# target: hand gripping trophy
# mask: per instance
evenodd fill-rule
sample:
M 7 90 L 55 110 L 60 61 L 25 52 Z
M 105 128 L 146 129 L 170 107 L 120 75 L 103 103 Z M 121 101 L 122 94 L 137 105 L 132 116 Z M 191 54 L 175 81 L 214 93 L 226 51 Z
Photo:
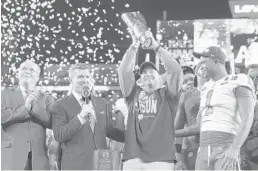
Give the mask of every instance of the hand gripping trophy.
M 123 21 L 125 22 L 128 28 L 133 31 L 136 37 L 140 42 L 143 48 L 148 48 L 152 43 L 151 39 L 146 36 L 145 32 L 149 30 L 148 29 L 147 24 L 143 15 L 138 11 L 139 12 L 135 12 L 125 13 L 121 16 Z

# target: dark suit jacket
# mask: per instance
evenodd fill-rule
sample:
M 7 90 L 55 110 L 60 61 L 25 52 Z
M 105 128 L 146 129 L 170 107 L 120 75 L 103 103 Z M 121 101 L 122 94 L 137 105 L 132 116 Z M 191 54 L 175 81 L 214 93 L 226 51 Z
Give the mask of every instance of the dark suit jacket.
M 50 119 L 50 114 L 49 110 L 54 102 L 54 98 L 52 96 L 42 93 L 41 92 L 39 97 L 33 106 L 32 110 L 28 111 L 24 105 L 25 103 L 23 96 L 19 87 L 14 87 L 2 91 L 1 100 L 1 131 L 2 135 L 1 144 L 1 150 L 2 154 L 1 158 L 2 164 L 2 170 L 9 170 L 14 169 L 23 170 L 25 166 L 27 160 L 28 152 L 31 151 L 33 156 L 32 163 L 32 169 L 43 170 L 49 169 L 48 159 L 45 147 L 45 143 L 46 137 L 45 128 L 51 126 Z
M 83 126 L 80 122 L 77 116 L 81 112 L 81 107 L 75 97 L 71 94 L 61 99 L 54 104 L 52 110 L 52 125 L 54 133 L 55 138 L 58 142 L 62 143 L 62 153 L 61 170 L 91 170 L 93 162 L 93 149 L 107 149 L 106 136 L 107 136 L 118 141 L 124 141 L 124 132 L 112 127 L 107 120 L 107 116 L 110 111 L 108 107 L 108 103 L 104 99 L 93 96 L 91 100 L 95 111 L 97 122 L 93 133 L 88 122 L 86 122 Z

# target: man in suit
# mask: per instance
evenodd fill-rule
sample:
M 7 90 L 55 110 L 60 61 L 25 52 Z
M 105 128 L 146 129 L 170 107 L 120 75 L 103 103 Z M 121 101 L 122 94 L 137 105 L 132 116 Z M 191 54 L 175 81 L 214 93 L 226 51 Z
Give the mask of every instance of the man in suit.
M 2 170 L 11 170 L 15 169 L 22 170 L 45 170 L 49 169 L 49 165 L 45 146 L 46 134 L 46 128 L 50 127 L 50 115 L 49 111 L 54 101 L 53 97 L 37 90 L 36 88 L 36 84 L 39 78 L 40 71 L 40 67 L 32 61 L 28 60 L 20 65 L 18 74 L 19 86 L 3 90 L 1 98 L 1 112 L 2 140 L 1 144 L 2 160 Z
M 124 141 L 124 132 L 112 127 L 107 120 L 107 116 L 110 112 L 110 108 L 108 108 L 108 103 L 104 99 L 93 96 L 92 94 L 94 82 L 90 68 L 86 64 L 80 63 L 72 66 L 69 70 L 69 77 L 72 89 L 68 95 L 58 101 L 53 105 L 52 112 L 53 121 L 52 124 L 55 139 L 62 144 L 62 149 L 61 170 L 89 170 L 93 168 L 93 155 L 95 149 L 107 149 L 106 136 L 117 141 Z

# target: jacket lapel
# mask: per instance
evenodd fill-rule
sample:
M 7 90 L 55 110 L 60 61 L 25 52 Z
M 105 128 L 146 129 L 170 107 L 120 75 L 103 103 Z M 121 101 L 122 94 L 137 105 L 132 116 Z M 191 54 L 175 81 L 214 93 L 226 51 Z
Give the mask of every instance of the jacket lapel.
M 94 109 L 96 122 L 94 127 L 94 131 L 95 133 L 97 128 L 98 130 L 98 126 L 96 126 L 102 122 L 100 122 L 101 120 L 100 110 L 102 109 L 102 106 L 99 105 L 101 105 L 97 97 L 93 96 L 91 98 L 91 102 Z M 91 129 L 89 125 L 90 131 Z
M 95 113 L 96 120 L 98 120 L 98 116 L 99 110 L 98 112 L 99 109 L 97 105 L 98 102 L 97 101 L 96 97 L 92 96 L 91 98 L 91 102 L 94 109 Z
M 68 107 L 72 107 L 73 109 L 73 113 L 76 115 L 81 112 L 82 107 L 81 106 L 73 94 L 71 93 L 69 96 L 69 100 L 67 105 Z

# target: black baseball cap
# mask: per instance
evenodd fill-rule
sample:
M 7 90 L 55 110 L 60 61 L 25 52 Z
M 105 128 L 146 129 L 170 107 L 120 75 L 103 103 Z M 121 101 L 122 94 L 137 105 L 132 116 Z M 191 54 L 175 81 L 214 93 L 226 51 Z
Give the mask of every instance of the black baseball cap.
M 156 64 L 154 64 L 151 62 L 143 62 L 140 66 L 140 71 L 139 71 L 141 75 L 143 71 L 146 67 L 150 67 L 157 71 L 158 71 L 155 65 Z
M 205 57 L 206 58 L 212 58 L 219 61 L 219 62 L 224 63 L 225 63 L 226 58 L 227 58 L 225 54 L 220 48 L 215 46 L 210 46 L 212 47 L 209 47 L 202 52 L 201 53 L 195 52 L 193 52 L 193 56 L 197 58 Z

